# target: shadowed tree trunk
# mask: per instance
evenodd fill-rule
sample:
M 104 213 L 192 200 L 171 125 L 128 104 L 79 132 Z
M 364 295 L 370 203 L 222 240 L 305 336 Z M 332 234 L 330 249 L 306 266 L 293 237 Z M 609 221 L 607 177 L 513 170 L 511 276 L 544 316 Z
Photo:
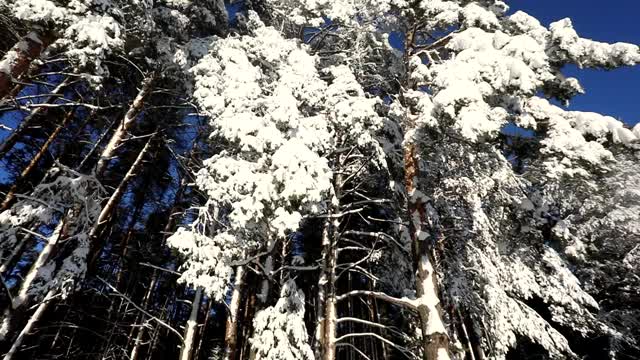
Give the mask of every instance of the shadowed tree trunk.
M 52 299 L 55 295 L 55 292 L 52 288 L 47 294 L 37 309 L 31 317 L 28 322 L 22 330 L 13 343 L 10 349 L 4 357 L 3 360 L 12 360 L 16 354 L 19 350 L 23 342 L 26 337 L 31 331 L 42 316 L 48 307 Z
M 155 139 L 155 134 L 150 136 L 145 145 L 115 190 L 112 194 L 107 202 L 103 207 L 99 216 L 89 235 L 92 249 L 89 258 L 90 260 L 89 265 L 94 264 L 100 252 L 100 248 L 98 241 L 102 230 L 104 226 L 110 219 L 116 207 L 125 191 L 128 184 L 137 174 L 138 170 L 141 168 L 143 160 Z
M 28 165 L 21 173 L 19 178 L 14 183 L 8 192 L 3 202 L 0 206 L 0 212 L 8 209 L 12 201 L 15 197 L 16 192 L 20 186 L 24 184 L 26 180 L 32 171 L 45 154 L 50 146 L 60 133 L 68 124 L 73 117 L 74 113 L 71 111 L 66 114 L 62 123 L 57 126 Z

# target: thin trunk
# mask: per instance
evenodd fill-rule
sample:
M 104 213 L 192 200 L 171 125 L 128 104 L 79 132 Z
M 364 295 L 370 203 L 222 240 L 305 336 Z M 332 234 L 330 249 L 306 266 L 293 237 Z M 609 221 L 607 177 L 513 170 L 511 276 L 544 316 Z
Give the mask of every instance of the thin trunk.
M 181 179 L 179 188 L 175 197 L 173 205 L 170 210 L 167 222 L 163 229 L 162 246 L 164 246 L 169 232 L 173 229 L 175 217 L 174 214 L 179 207 L 187 182 L 183 179 Z M 144 334 L 146 327 L 141 326 L 138 331 L 134 345 L 131 354 L 131 360 L 135 360 L 139 356 L 140 348 L 142 344 L 141 340 Z M 152 277 L 151 284 L 154 286 L 150 286 L 145 296 L 145 308 L 147 307 L 150 301 L 153 290 L 156 284 L 160 281 L 162 274 L 155 269 Z M 151 336 L 151 345 L 147 355 L 148 358 L 152 358 L 157 342 L 159 335 L 159 330 L 155 330 Z M 145 319 L 145 315 L 142 313 L 140 323 L 143 323 Z M 133 334 L 133 329 L 130 336 L 131 338 Z
M 133 226 L 130 226 L 126 234 L 122 239 L 120 243 L 121 248 L 120 259 L 119 263 L 115 266 L 118 266 L 116 276 L 115 286 L 118 290 L 122 288 L 122 283 L 124 279 L 124 272 L 125 260 L 128 254 L 128 250 L 129 242 L 132 236 L 133 232 Z
M 197 360 L 200 358 L 202 347 L 204 343 L 205 337 L 205 333 L 207 329 L 208 324 L 211 317 L 211 310 L 214 302 L 210 297 L 207 301 L 207 305 L 206 310 L 205 319 L 200 332 L 200 337 L 196 349 L 195 355 L 192 359 Z
M 417 177 L 419 170 L 417 155 L 417 145 L 412 142 L 405 145 L 404 163 L 405 173 L 405 187 L 407 194 L 408 204 L 409 230 L 411 238 L 416 276 L 416 293 L 418 300 L 418 312 L 420 319 L 423 340 L 423 360 L 450 360 L 449 349 L 449 340 L 442 316 L 442 311 L 438 293 L 438 286 L 436 273 L 432 263 L 430 251 L 427 241 L 424 237 L 425 231 L 421 228 L 428 223 L 425 211 L 425 205 L 418 193 L 416 186 Z
M 4 157 L 13 147 L 18 141 L 28 127 L 32 125 L 33 121 L 40 115 L 44 113 L 47 109 L 46 107 L 39 107 L 34 109 L 23 119 L 15 130 L 4 139 L 2 143 L 0 143 L 0 157 Z M 67 78 L 55 87 L 51 92 L 52 95 L 60 95 L 69 84 L 69 79 Z M 49 96 L 46 102 L 49 103 L 53 102 L 57 98 L 54 96 Z M 0 70 L 0 76 L 2 73 Z
M 236 359 L 237 353 L 238 323 L 240 306 L 244 284 L 244 268 L 239 265 L 236 269 L 234 288 L 232 294 L 231 301 L 229 305 L 229 313 L 226 320 L 225 341 L 225 360 L 232 360 Z
M 4 357 L 3 360 L 12 360 L 14 356 L 15 356 L 27 335 L 31 332 L 35 325 L 40 319 L 50 303 L 50 302 L 55 294 L 55 290 L 51 289 L 46 295 L 42 302 L 38 307 L 18 336 L 14 342 L 13 342 L 12 346 L 8 352 Z
M 373 301 L 373 311 L 374 315 L 373 320 L 374 321 L 378 323 L 382 323 L 381 322 L 380 312 L 378 304 L 378 300 L 374 298 Z M 388 352 L 389 352 L 387 343 L 383 342 L 382 344 L 381 342 L 382 359 L 385 360 L 389 359 L 389 357 Z M 386 331 L 385 329 L 381 329 L 381 336 L 385 336 L 387 332 Z
M 38 257 L 32 266 L 22 282 L 17 296 L 13 299 L 12 306 L 13 309 L 17 309 L 23 306 L 29 300 L 31 287 L 33 283 L 36 279 L 39 272 L 49 261 L 55 250 L 62 235 L 65 222 L 66 215 L 58 224 L 52 235 L 49 237 L 47 242 L 43 249 L 39 254 Z
M 97 163 L 95 173 L 98 178 L 102 176 L 111 159 L 115 154 L 118 147 L 123 143 L 128 132 L 132 127 L 138 114 L 142 110 L 146 97 L 150 94 L 155 77 L 154 75 L 150 75 L 149 77 L 145 78 L 142 84 L 142 87 L 130 106 L 127 112 L 116 129 L 109 141 L 103 150 Z
M 11 91 L 14 80 L 28 70 L 29 66 L 33 60 L 39 57 L 44 49 L 54 41 L 54 35 L 48 32 L 40 33 L 32 31 L 23 38 L 8 51 L 0 62 L 0 99 L 5 97 Z
M 252 359 L 251 345 L 249 341 L 250 335 L 253 331 L 253 325 L 250 320 L 255 311 L 257 295 L 253 292 L 249 292 L 246 297 L 244 304 L 243 324 L 242 328 L 242 336 L 238 337 L 241 342 L 241 346 L 237 345 L 235 346 L 240 349 L 240 353 L 238 358 L 243 360 L 247 358 Z M 251 278 L 246 277 L 245 281 L 249 282 Z M 251 286 L 249 285 L 246 287 L 251 288 Z
M 98 218 L 89 235 L 92 247 L 90 264 L 95 263 L 99 254 L 98 238 L 104 224 L 108 222 L 121 197 L 125 191 L 128 184 L 137 174 L 136 173 L 142 165 L 143 158 L 149 150 L 156 136 L 151 136 L 147 141 L 144 147 L 140 152 L 134 162 L 130 167 L 124 177 L 120 182 L 118 186 L 112 194 L 100 213 Z
M 321 355 L 323 360 L 334 360 L 336 356 L 337 311 L 336 288 L 337 245 L 337 231 L 340 225 L 340 221 L 337 217 L 332 224 L 329 217 L 323 230 L 322 241 L 323 248 L 322 253 L 324 263 L 324 267 L 320 285 L 325 287 L 324 294 L 325 298 L 324 302 L 320 302 L 320 306 L 324 307 L 323 313 L 324 317 L 320 321 L 321 327 L 321 341 L 322 353 Z M 335 195 L 338 200 L 341 196 L 342 182 L 342 176 L 338 173 L 335 177 Z M 330 215 L 339 210 L 331 208 L 329 212 Z
M 179 360 L 191 360 L 194 346 L 196 329 L 197 325 L 197 321 L 200 305 L 203 289 L 198 287 L 196 291 L 195 296 L 193 301 L 191 313 L 185 328 L 184 339 L 183 345 L 181 350 Z
M 31 299 L 31 295 L 30 291 L 33 283 L 36 279 L 39 272 L 49 261 L 56 249 L 57 245 L 61 238 L 65 236 L 66 230 L 66 224 L 65 220 L 68 215 L 65 213 L 62 220 L 59 222 L 51 236 L 48 237 L 47 242 L 21 283 L 17 296 L 13 298 L 10 305 L 3 310 L 0 328 L 0 340 L 5 340 L 10 338 L 14 329 L 24 318 L 25 313 L 28 311 L 28 306 Z M 57 291 L 55 287 L 49 291 Z
M 54 350 L 55 348 L 62 336 L 62 333 L 65 328 L 64 326 L 59 326 L 56 332 L 56 334 L 49 348 L 50 352 Z M 71 310 L 71 306 L 66 305 L 66 309 L 65 314 L 63 317 L 62 322 L 67 324 L 67 320 Z M 55 312 L 60 307 L 56 307 L 56 310 L 53 311 Z
M 153 355 L 156 351 L 162 331 L 166 331 L 166 328 L 156 325 L 153 332 L 150 349 L 148 352 L 147 357 L 149 359 L 153 359 Z M 165 300 L 164 304 L 161 308 L 164 310 L 160 317 L 163 321 L 169 318 L 166 311 L 169 307 L 169 300 L 168 296 Z M 169 323 L 169 321 L 166 322 Z
M 335 243 L 332 240 L 329 249 L 329 257 L 327 262 L 328 272 L 328 279 L 326 293 L 327 298 L 325 304 L 324 314 L 325 312 L 324 327 L 323 360 L 334 360 L 336 357 L 336 340 L 337 324 L 336 289 L 335 285 L 336 279 L 336 274 L 335 270 L 337 261 L 337 251 Z
M 467 330 L 466 325 L 462 316 L 459 310 L 456 307 L 454 316 L 457 315 L 458 319 L 460 322 L 460 326 L 463 336 L 464 334 L 467 350 L 466 348 L 465 353 L 469 355 L 469 360 L 476 360 L 475 353 L 474 355 L 474 350 L 470 336 L 470 335 Z
M 73 117 L 73 111 L 66 113 L 62 123 L 58 125 L 41 147 L 37 154 L 32 159 L 26 168 L 21 173 L 19 178 L 15 182 L 8 192 L 4 200 L 0 206 L 0 213 L 8 208 L 14 198 L 19 186 L 23 184 L 41 159 L 46 153 L 50 146 L 57 137 L 63 128 L 65 128 Z
M 76 168 L 78 170 L 82 170 L 83 168 L 104 140 L 110 132 L 110 131 L 118 121 L 113 120 L 100 136 L 95 142 L 95 143 Z M 88 117 L 92 116 L 93 114 L 92 112 Z
M 15 262 L 18 261 L 19 256 L 22 252 L 33 236 L 30 234 L 26 234 L 22 239 L 19 244 L 16 245 L 9 256 L 6 258 L 0 267 L 0 275 L 5 273 L 12 268 Z
M 265 259 L 264 268 L 266 278 L 262 280 L 261 289 L 258 297 L 263 304 L 266 304 L 270 297 L 270 293 L 271 275 L 273 271 L 273 257 L 270 252 Z M 273 249 L 275 240 L 270 238 L 267 243 L 267 249 Z
M 120 244 L 121 251 L 119 261 L 117 265 L 118 267 L 116 275 L 116 280 L 115 287 L 120 290 L 124 277 L 125 260 L 128 254 L 129 243 L 134 232 L 134 226 L 138 220 L 145 203 L 144 190 L 149 183 L 145 180 L 138 189 L 134 198 L 135 207 L 134 209 L 127 227 L 126 235 L 122 237 Z M 138 194 L 142 194 L 142 196 L 137 196 Z M 142 192 L 139 190 L 143 189 Z
M 133 348 L 130 354 L 130 360 L 135 360 L 139 357 L 140 348 L 142 344 L 142 339 L 144 335 L 145 328 L 144 323 L 145 319 L 145 315 L 143 314 L 139 323 L 141 325 L 138 330 L 138 331 Z M 143 308 L 147 308 L 149 304 L 154 287 L 155 288 L 158 278 L 158 271 L 154 270 L 151 281 L 147 290 L 144 297 L 143 304 Z
M 315 358 L 320 359 L 325 352 L 324 348 L 326 343 L 325 338 L 326 333 L 325 328 L 325 304 L 327 300 L 327 294 L 326 290 L 329 279 L 328 262 L 330 251 L 330 247 L 331 243 L 330 238 L 330 232 L 331 220 L 327 219 L 324 223 L 322 234 L 321 246 L 322 248 L 320 261 L 321 271 L 318 282 L 318 292 L 316 302 L 316 325 L 317 323 L 315 334 Z

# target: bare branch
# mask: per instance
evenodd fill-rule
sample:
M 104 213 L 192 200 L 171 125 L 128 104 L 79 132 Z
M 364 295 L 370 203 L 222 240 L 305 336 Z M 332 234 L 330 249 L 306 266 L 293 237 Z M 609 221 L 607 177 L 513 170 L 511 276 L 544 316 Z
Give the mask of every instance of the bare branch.
M 414 311 L 418 308 L 416 300 L 410 299 L 405 297 L 399 298 L 394 297 L 382 292 L 373 291 L 365 290 L 356 290 L 340 295 L 336 297 L 336 301 L 340 301 L 353 296 L 368 296 L 388 302 L 394 304 L 406 307 Z
M 184 339 L 180 333 L 175 329 L 160 319 L 156 317 L 138 305 L 132 300 L 128 297 L 120 292 L 113 286 L 105 280 L 98 276 L 97 278 L 101 281 L 107 286 L 118 296 L 122 298 L 151 319 L 155 321 L 159 324 L 166 328 L 173 333 L 184 343 Z

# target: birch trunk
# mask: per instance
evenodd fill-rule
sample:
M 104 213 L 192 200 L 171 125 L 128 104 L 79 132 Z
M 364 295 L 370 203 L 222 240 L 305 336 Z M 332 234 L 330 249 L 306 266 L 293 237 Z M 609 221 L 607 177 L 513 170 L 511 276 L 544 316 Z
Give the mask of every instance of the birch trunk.
M 191 360 L 195 341 L 195 336 L 197 324 L 197 320 L 199 311 L 202 294 L 203 290 L 199 287 L 196 291 L 194 299 L 190 316 L 185 329 L 183 346 L 181 350 L 179 360 Z
M 229 313 L 226 320 L 225 341 L 225 360 L 233 360 L 237 358 L 238 323 L 241 299 L 242 299 L 242 293 L 244 285 L 244 269 L 242 266 L 238 266 L 236 270 L 235 281 L 231 301 L 229 307 Z
M 331 242 L 329 237 L 330 231 L 331 220 L 327 219 L 324 224 L 322 235 L 321 265 L 321 272 L 318 283 L 318 291 L 316 303 L 316 322 L 317 326 L 315 332 L 315 355 L 316 359 L 321 359 L 325 351 L 324 347 L 326 343 L 325 338 L 326 333 L 325 328 L 325 306 L 327 299 L 327 295 L 326 288 L 329 280 L 328 261 L 330 250 L 330 246 Z
M 132 127 L 137 116 L 143 107 L 146 97 L 150 94 L 155 77 L 154 75 L 151 75 L 142 82 L 142 87 L 123 118 L 103 150 L 97 163 L 95 173 L 98 178 L 102 176 L 108 164 L 115 154 L 118 147 L 123 143 L 128 132 Z
M 0 62 L 0 99 L 5 97 L 11 90 L 11 86 L 16 78 L 23 74 L 29 67 L 33 59 L 37 58 L 41 55 L 42 51 L 54 41 L 53 34 L 46 32 L 40 33 L 32 31 L 16 44 L 8 51 Z
M 15 182 L 6 195 L 4 200 L 0 206 L 0 212 L 8 209 L 11 202 L 15 197 L 16 192 L 21 184 L 23 184 L 32 171 L 45 154 L 50 146 L 57 137 L 61 131 L 70 121 L 73 117 L 73 112 L 68 112 L 64 118 L 62 123 L 58 125 L 41 147 L 37 154 L 33 158 L 25 169 L 21 173 L 19 177 Z

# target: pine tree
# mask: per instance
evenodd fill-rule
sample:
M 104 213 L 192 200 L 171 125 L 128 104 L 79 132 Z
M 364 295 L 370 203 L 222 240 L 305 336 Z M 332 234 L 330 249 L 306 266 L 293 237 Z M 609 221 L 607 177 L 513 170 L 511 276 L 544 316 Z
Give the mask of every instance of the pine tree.
M 608 44 L 580 37 L 568 18 L 547 25 L 499 0 L 262 0 L 225 2 L 221 0 L 111 1 L 9 0 L 0 5 L 0 82 L 1 160 L 4 165 L 0 219 L 1 347 L 7 359 L 23 358 L 240 359 L 611 359 L 639 357 L 638 269 L 640 258 L 640 124 L 633 127 L 603 114 L 568 110 L 569 101 L 586 91 L 577 79 L 565 75 L 566 66 L 608 70 L 640 63 L 639 46 L 622 43 Z

